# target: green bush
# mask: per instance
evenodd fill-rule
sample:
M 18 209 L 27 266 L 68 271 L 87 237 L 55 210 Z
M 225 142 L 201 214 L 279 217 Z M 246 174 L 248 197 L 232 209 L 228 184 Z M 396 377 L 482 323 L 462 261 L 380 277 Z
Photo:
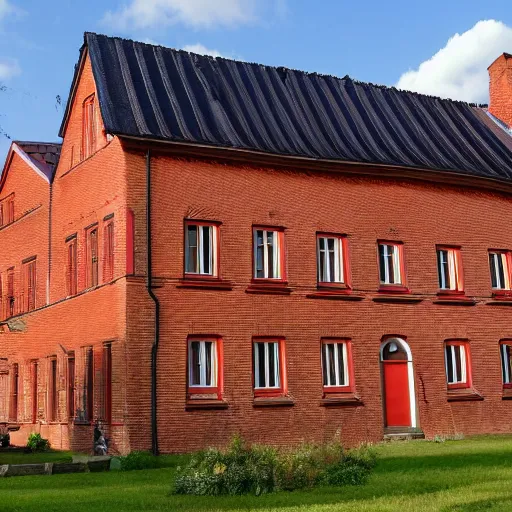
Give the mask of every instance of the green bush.
M 125 456 L 119 457 L 120 467 L 121 471 L 141 470 L 146 469 L 153 469 L 159 467 L 159 459 L 155 456 L 149 452 L 145 451 L 134 451 Z
M 228 495 L 251 494 L 258 495 L 283 490 L 291 490 L 308 488 L 317 485 L 360 485 L 365 483 L 375 464 L 375 456 L 369 448 L 365 447 L 345 452 L 340 444 L 335 442 L 321 445 L 303 444 L 293 450 L 280 450 L 267 446 L 247 445 L 237 436 L 231 443 L 227 450 L 210 449 L 199 452 L 193 455 L 188 465 L 178 469 L 173 492 L 179 494 L 208 495 Z
M 42 452 L 50 450 L 50 444 L 48 440 L 43 438 L 39 433 L 33 433 L 29 435 L 27 443 L 27 448 L 34 452 Z

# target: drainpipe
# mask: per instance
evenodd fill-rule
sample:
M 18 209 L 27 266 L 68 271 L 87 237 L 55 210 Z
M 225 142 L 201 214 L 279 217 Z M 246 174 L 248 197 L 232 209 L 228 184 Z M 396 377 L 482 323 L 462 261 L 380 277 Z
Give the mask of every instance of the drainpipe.
M 151 353 L 151 423 L 152 445 L 152 452 L 155 456 L 159 454 L 157 424 L 157 359 L 160 330 L 160 303 L 152 288 L 152 255 L 151 232 L 151 152 L 148 148 L 146 156 L 146 208 L 147 262 L 147 276 L 146 287 L 149 295 L 155 306 L 154 338 Z

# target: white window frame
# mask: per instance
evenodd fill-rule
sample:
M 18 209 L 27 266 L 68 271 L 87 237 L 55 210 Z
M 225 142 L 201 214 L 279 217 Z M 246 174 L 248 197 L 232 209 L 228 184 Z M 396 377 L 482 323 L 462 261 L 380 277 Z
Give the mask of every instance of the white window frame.
M 512 384 L 512 378 L 509 361 L 507 357 L 507 347 L 509 347 L 509 350 L 512 350 L 512 347 L 510 343 L 500 343 L 500 349 L 502 368 L 502 374 L 503 384 L 508 385 Z
M 327 378 L 327 383 L 323 382 L 323 388 L 346 387 L 350 386 L 350 380 L 348 356 L 347 342 L 337 341 L 324 341 L 322 344 L 322 365 L 323 373 Z M 333 346 L 335 346 L 334 354 L 335 364 L 335 382 L 331 383 L 329 368 L 324 368 L 324 365 L 328 363 L 328 346 Z M 339 361 L 338 346 L 342 344 L 344 381 L 342 383 L 339 371 Z
M 281 235 L 282 231 L 272 229 L 258 228 L 253 228 L 253 242 L 254 266 L 253 275 L 254 279 L 274 279 L 278 280 L 282 279 L 281 268 L 281 254 L 282 250 L 281 243 Z M 262 230 L 263 245 L 263 276 L 258 278 L 258 232 Z M 269 277 L 268 244 L 268 234 L 272 232 L 274 242 L 272 246 L 273 258 L 272 277 Z
M 217 340 L 211 339 L 206 339 L 202 340 L 198 339 L 190 339 L 189 341 L 188 354 L 189 388 L 218 388 L 218 359 Z M 193 358 L 192 343 L 199 343 L 199 355 L 200 377 L 200 384 L 193 384 Z M 211 381 L 210 385 L 206 384 L 207 380 L 206 367 L 206 343 L 212 343 L 211 348 L 211 373 L 210 377 Z
M 451 248 L 444 248 L 442 247 L 437 249 L 438 264 L 440 285 L 440 290 L 458 290 L 458 275 L 459 271 L 458 266 L 458 250 Z M 446 274 L 444 267 L 444 263 L 448 263 L 448 277 Z M 446 253 L 447 262 L 443 261 L 443 254 Z
M 215 277 L 217 276 L 217 263 L 218 225 L 202 223 L 186 222 L 185 229 L 185 274 L 192 275 L 203 275 Z M 197 259 L 195 271 L 189 271 L 189 227 L 194 225 L 197 229 Z M 205 228 L 208 228 L 209 244 L 209 258 L 208 262 L 210 267 L 210 272 L 205 272 L 205 263 L 203 251 Z
M 448 385 L 464 384 L 468 384 L 467 375 L 467 362 L 466 345 L 462 344 L 458 345 L 446 344 L 446 348 L 450 348 L 450 357 L 452 365 L 453 373 L 453 379 L 451 382 L 449 379 L 448 366 L 448 362 L 446 358 L 448 355 L 445 349 L 445 368 L 447 381 Z M 455 353 L 457 349 L 460 351 L 461 369 L 461 375 L 459 376 L 457 372 Z
M 401 262 L 401 245 L 387 242 L 379 242 L 378 245 L 379 266 L 380 264 L 380 246 L 383 246 L 384 266 L 384 281 L 381 280 L 380 273 L 380 268 L 379 271 L 379 276 L 380 284 L 385 285 L 403 285 L 403 280 Z M 390 255 L 389 248 L 393 247 L 392 256 L 392 261 L 395 279 L 392 283 L 390 280 L 390 268 L 388 255 Z
M 510 279 L 508 259 L 508 253 L 505 251 L 489 251 L 489 255 L 493 257 L 495 266 L 495 276 L 497 286 L 492 288 L 496 290 L 510 290 Z M 498 262 L 499 258 L 501 260 L 503 267 L 504 283 L 501 282 L 501 278 L 499 274 L 498 267 Z
M 253 341 L 254 363 L 254 376 L 255 390 L 276 390 L 281 389 L 281 379 L 280 342 L 277 340 L 271 340 L 267 341 Z M 264 344 L 264 360 L 263 362 L 265 370 L 265 383 L 260 383 L 259 368 L 260 361 L 259 358 L 259 352 L 256 347 L 260 344 Z M 269 356 L 271 349 L 274 353 L 275 360 L 274 371 L 274 382 L 277 384 L 274 386 L 264 385 L 270 383 L 270 373 Z M 269 346 L 273 345 L 272 349 Z
M 338 236 L 318 235 L 317 238 L 317 257 L 318 279 L 318 283 L 335 283 L 342 284 L 345 282 L 344 269 L 344 255 L 343 238 Z M 328 240 L 334 240 L 333 250 L 334 252 L 334 280 L 331 281 L 330 276 L 330 262 L 328 244 Z M 321 257 L 322 252 L 324 255 L 324 271 L 322 276 Z

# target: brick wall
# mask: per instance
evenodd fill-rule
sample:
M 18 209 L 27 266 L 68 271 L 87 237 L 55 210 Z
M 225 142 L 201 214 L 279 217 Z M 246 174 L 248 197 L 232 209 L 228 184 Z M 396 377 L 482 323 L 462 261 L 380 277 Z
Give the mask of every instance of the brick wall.
M 512 56 L 508 54 L 504 54 L 494 61 L 488 69 L 490 81 L 490 103 L 489 108 L 490 112 L 510 126 L 512 126 Z
M 154 268 L 162 308 L 158 398 L 160 448 L 164 451 L 187 451 L 208 445 L 226 443 L 234 433 L 241 433 L 250 440 L 281 444 L 330 438 L 339 430 L 345 443 L 380 440 L 384 429 L 379 350 L 382 336 L 398 333 L 408 341 L 413 354 L 419 425 L 427 435 L 457 433 L 509 432 L 512 415 L 508 402 L 503 400 L 498 340 L 510 336 L 510 307 L 490 306 L 491 296 L 487 249 L 512 247 L 512 235 L 504 228 L 512 212 L 509 196 L 437 185 L 245 167 L 156 156 L 153 160 Z M 186 341 L 189 334 L 218 334 L 224 341 L 224 399 L 230 404 L 227 410 L 186 411 Z M 194 290 L 176 287 L 183 275 L 183 218 L 220 221 L 221 277 L 234 285 L 232 291 Z M 295 405 L 288 407 L 255 408 L 253 403 L 251 342 L 254 335 L 273 335 L 286 337 L 288 388 Z M 365 296 L 361 302 L 309 299 L 316 286 L 315 232 L 319 231 L 348 234 L 354 291 Z M 251 225 L 285 226 L 287 276 L 293 292 L 289 297 L 245 293 L 252 276 L 252 252 Z M 352 338 L 356 391 L 365 405 L 359 407 L 322 407 L 320 338 L 328 335 Z M 385 304 L 372 301 L 378 294 L 376 239 L 404 241 L 408 285 L 423 301 L 417 304 Z M 442 342 L 449 338 L 469 338 L 472 355 L 474 388 L 485 397 L 482 402 L 448 403 Z M 478 305 L 468 307 L 433 304 L 438 289 L 435 244 L 461 245 L 467 295 L 477 297 Z M 130 313 L 127 340 L 128 347 L 140 337 L 141 363 L 148 365 L 151 336 L 146 295 L 135 292 L 128 300 Z M 130 157 L 130 176 L 144 177 L 143 154 Z M 140 388 L 140 399 L 149 393 L 149 384 Z

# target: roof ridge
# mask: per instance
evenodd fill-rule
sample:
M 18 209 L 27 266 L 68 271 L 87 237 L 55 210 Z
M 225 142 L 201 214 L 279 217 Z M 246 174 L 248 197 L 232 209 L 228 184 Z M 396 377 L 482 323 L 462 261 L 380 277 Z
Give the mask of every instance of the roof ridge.
M 394 86 L 361 81 L 353 78 L 348 75 L 341 77 L 332 74 L 309 71 L 283 66 L 277 66 L 255 62 L 239 60 L 222 56 L 214 56 L 202 54 L 168 46 L 140 41 L 129 38 L 125 38 L 118 36 L 112 36 L 91 32 L 85 32 L 84 35 L 85 44 L 87 44 L 87 36 L 90 35 L 96 37 L 103 37 L 151 47 L 156 47 L 177 52 L 190 54 L 209 59 L 253 65 L 275 70 L 281 73 L 289 71 L 302 74 L 309 77 L 316 76 L 323 78 L 330 78 L 350 82 L 363 87 L 367 86 L 378 89 L 393 91 L 402 94 L 412 95 L 438 101 L 452 103 L 469 106 L 475 108 L 486 108 L 487 104 L 480 104 L 448 98 L 443 98 L 436 96 L 398 88 Z

